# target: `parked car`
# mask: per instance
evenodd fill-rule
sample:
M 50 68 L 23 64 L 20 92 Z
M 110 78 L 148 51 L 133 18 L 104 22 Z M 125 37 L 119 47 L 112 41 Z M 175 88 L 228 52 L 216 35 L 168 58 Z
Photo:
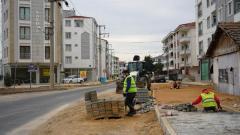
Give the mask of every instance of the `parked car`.
M 79 77 L 76 75 L 72 75 L 70 76 L 69 76 L 63 79 L 63 83 L 80 83 L 84 82 L 84 79 Z
M 166 78 L 165 75 L 156 75 L 158 76 L 154 76 L 154 82 L 159 83 L 165 83 L 166 82 Z

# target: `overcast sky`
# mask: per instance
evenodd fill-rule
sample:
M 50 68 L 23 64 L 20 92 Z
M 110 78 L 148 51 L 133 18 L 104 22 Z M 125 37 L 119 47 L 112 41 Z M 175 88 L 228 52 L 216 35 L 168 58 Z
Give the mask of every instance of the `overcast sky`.
M 120 60 L 129 61 L 136 54 L 140 55 L 142 58 L 146 55 L 156 56 L 162 54 L 162 45 L 161 41 L 163 37 L 176 28 L 179 24 L 186 23 L 194 21 L 195 17 L 194 0 L 67 0 L 70 1 L 70 5 L 74 4 L 74 8 L 78 11 L 77 13 L 81 15 L 95 17 L 98 23 L 107 27 L 106 32 L 110 32 L 110 37 L 106 38 L 112 45 L 114 50 L 114 54 L 120 58 Z

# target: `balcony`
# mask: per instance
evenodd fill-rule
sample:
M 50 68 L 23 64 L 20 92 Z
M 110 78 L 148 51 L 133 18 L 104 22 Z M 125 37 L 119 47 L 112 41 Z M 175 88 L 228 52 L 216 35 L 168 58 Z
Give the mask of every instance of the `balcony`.
M 185 67 L 185 64 L 183 60 L 180 64 L 180 68 L 181 68 Z M 186 67 L 188 67 L 190 66 L 190 62 L 187 62 L 186 65 Z
M 181 37 L 179 41 L 181 44 L 185 44 L 190 43 L 191 38 L 187 36 L 183 37 Z
M 190 55 L 191 53 L 190 49 L 185 49 L 187 50 L 182 50 L 180 51 L 180 55 Z

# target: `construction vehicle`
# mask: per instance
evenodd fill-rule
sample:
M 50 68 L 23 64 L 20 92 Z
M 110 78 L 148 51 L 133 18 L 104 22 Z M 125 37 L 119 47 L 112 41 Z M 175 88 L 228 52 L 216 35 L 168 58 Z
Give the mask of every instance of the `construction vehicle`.
M 151 81 L 152 73 L 146 71 L 145 68 L 145 61 L 140 61 L 140 56 L 136 55 L 135 55 L 132 62 L 128 62 L 127 69 L 132 77 L 134 78 L 136 82 L 137 88 L 145 88 L 149 90 L 150 90 L 151 85 Z M 116 82 L 117 86 L 116 89 L 116 93 L 117 93 L 121 94 L 123 91 L 123 83 L 125 79 L 126 75 L 125 77 L 123 77 Z

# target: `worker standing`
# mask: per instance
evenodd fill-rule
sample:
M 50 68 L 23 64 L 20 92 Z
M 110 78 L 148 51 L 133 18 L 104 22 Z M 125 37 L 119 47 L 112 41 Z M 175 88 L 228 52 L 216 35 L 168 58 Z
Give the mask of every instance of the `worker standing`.
M 219 98 L 216 96 L 214 92 L 211 92 L 207 89 L 203 89 L 201 94 L 193 103 L 192 101 L 192 105 L 196 105 L 200 103 L 201 101 L 202 103 L 202 105 L 204 109 L 204 111 L 208 112 L 211 111 L 217 112 L 218 110 L 222 110 L 222 107 L 221 107 Z
M 129 107 L 129 111 L 127 115 L 128 116 L 134 116 L 132 115 L 136 114 L 136 112 L 134 108 L 134 99 L 136 95 L 137 89 L 136 84 L 134 78 L 130 75 L 128 70 L 125 70 L 124 73 L 126 76 L 125 80 L 124 81 L 123 93 L 125 97 L 125 105 Z

